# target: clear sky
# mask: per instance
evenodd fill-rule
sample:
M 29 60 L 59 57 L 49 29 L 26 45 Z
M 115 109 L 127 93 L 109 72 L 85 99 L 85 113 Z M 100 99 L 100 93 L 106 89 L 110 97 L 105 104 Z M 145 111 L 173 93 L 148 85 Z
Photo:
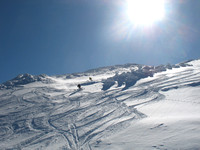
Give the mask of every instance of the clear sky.
M 119 64 L 134 63 L 150 65 L 156 65 L 169 63 L 173 64 L 190 59 L 195 59 L 200 58 L 200 0 L 166 0 L 165 9 L 165 16 L 162 20 L 158 21 L 150 26 L 137 26 L 129 22 L 126 13 L 127 5 L 126 0 L 0 0 L 0 83 L 4 82 L 22 73 L 29 73 L 34 75 L 43 74 L 54 75 L 79 72 L 94 68 Z

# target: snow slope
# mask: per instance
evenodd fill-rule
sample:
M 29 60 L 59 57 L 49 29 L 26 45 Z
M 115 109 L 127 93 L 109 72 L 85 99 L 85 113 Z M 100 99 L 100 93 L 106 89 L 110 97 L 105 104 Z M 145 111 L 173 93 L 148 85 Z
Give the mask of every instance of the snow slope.
M 133 64 L 121 65 L 96 69 L 81 73 L 56 76 L 51 76 L 44 75 L 34 76 L 27 74 L 19 76 L 0 85 L 0 149 L 70 149 L 77 150 L 81 149 L 86 150 L 107 149 L 111 150 L 142 149 L 200 149 L 200 64 L 200 60 L 195 60 L 171 66 L 169 65 L 156 67 Z M 81 84 L 83 89 L 77 90 L 77 84 Z M 92 82 L 88 79 L 92 76 Z

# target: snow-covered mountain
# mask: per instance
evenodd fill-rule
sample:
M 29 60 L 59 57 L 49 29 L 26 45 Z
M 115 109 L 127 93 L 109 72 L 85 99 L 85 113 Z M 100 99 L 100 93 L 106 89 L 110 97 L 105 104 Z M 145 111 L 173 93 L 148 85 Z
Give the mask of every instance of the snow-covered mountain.
M 28 74 L 19 75 L 15 78 L 0 85 L 0 149 L 23 149 L 27 150 L 38 149 L 45 149 L 54 150 L 58 149 L 75 150 L 121 150 L 150 149 L 200 149 L 200 60 L 195 60 L 173 65 L 162 65 L 158 67 L 133 64 L 120 65 L 90 70 L 86 72 L 56 76 L 41 75 L 35 76 Z M 80 84 L 82 88 L 78 89 L 77 84 Z

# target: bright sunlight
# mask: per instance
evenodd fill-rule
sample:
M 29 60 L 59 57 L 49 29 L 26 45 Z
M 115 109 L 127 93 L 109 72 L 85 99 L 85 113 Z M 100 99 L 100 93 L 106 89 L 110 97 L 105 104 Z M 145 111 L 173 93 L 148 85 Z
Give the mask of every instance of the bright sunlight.
M 159 21 L 163 19 L 165 15 L 165 7 L 164 0 L 127 0 L 127 14 L 129 19 L 134 25 L 141 26 L 147 26 L 151 25 L 157 21 Z

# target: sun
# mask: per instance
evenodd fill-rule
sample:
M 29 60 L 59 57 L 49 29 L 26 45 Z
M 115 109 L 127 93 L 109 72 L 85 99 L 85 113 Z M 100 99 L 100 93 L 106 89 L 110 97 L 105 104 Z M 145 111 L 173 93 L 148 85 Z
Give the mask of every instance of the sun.
M 127 13 L 126 11 L 129 20 L 135 25 L 140 26 L 146 26 L 151 25 L 154 23 L 163 19 L 165 15 L 165 5 L 164 0 L 127 0 Z

